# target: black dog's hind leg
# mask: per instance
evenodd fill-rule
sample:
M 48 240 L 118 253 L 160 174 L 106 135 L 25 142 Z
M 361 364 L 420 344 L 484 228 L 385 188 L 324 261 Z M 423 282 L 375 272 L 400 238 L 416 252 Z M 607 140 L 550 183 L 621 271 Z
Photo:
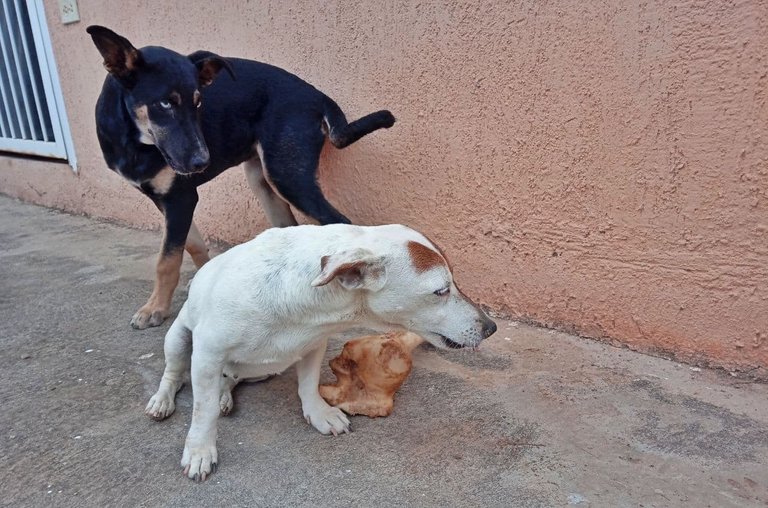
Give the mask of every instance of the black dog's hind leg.
M 317 180 L 317 171 L 320 153 L 324 142 L 324 135 L 316 124 L 302 129 L 293 123 L 292 128 L 273 138 L 262 142 L 263 155 L 262 159 L 266 173 L 280 195 L 291 204 L 303 213 L 316 220 L 322 225 L 336 223 L 350 223 L 350 220 L 332 206 L 323 195 Z
M 136 312 L 131 320 L 131 326 L 138 329 L 142 329 L 153 326 L 159 326 L 170 314 L 172 297 L 179 280 L 184 248 L 191 228 L 194 211 L 198 198 L 196 189 L 173 192 L 153 199 L 163 212 L 165 219 L 165 228 L 163 242 L 157 263 L 154 289 L 147 303 Z
M 193 220 L 184 246 L 185 250 L 190 254 L 194 263 L 197 268 L 201 267 L 210 260 L 208 247 Z
M 265 212 L 268 219 L 272 226 L 277 227 L 284 227 L 297 225 L 297 222 L 288 204 L 276 194 L 268 182 L 264 173 L 262 163 L 260 159 L 261 153 L 244 163 L 244 169 L 249 186 L 256 196 Z

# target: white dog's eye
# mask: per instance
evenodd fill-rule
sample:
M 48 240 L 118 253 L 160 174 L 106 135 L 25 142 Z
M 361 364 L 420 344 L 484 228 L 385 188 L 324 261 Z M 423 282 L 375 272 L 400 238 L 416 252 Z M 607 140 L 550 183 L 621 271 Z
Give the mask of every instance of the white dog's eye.
M 171 108 L 172 106 L 171 102 L 167 100 L 160 100 L 159 103 L 160 107 L 167 110 Z
M 445 288 L 434 291 L 434 294 L 438 296 L 444 296 L 450 293 L 450 287 L 445 287 Z

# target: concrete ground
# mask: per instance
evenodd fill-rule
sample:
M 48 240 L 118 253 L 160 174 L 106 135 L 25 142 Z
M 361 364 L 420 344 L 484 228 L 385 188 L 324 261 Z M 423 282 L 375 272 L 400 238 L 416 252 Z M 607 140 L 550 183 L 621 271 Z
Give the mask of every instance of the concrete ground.
M 768 386 L 744 381 L 722 372 L 701 370 L 564 334 L 502 320 L 498 331 L 478 352 L 443 352 L 424 345 L 415 352 L 415 369 L 399 393 L 393 415 L 383 419 L 352 418 L 355 433 L 334 438 L 320 435 L 302 419 L 292 370 L 267 382 L 238 387 L 234 414 L 219 422 L 220 471 L 204 484 L 194 484 L 181 475 L 179 461 L 191 414 L 191 390 L 186 386 L 178 395 L 176 414 L 159 424 L 143 415 L 144 404 L 156 388 L 163 368 L 162 338 L 168 325 L 143 331 L 130 329 L 129 317 L 148 295 L 160 233 L 133 230 L 90 219 L 75 217 L 0 197 L 0 429 L 0 458 L 6 469 L 0 488 L 0 503 L 5 506 L 512 506 L 768 506 Z M 176 311 L 185 296 L 181 288 L 174 302 Z M 185 277 L 193 271 L 185 264 Z

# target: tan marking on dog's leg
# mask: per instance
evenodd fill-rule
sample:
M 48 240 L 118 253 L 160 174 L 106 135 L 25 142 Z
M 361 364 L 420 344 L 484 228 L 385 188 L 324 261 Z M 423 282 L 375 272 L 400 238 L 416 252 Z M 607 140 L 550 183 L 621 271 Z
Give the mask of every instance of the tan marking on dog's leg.
M 290 208 L 289 204 L 278 195 L 267 180 L 260 158 L 254 158 L 244 163 L 245 172 L 249 186 L 257 198 L 263 208 L 268 219 L 273 226 L 278 227 L 285 227 L 297 225 L 297 222 Z M 259 148 L 260 156 L 262 152 Z
M 172 297 L 180 277 L 180 270 L 183 254 L 183 250 L 179 248 L 167 254 L 160 253 L 156 269 L 156 277 L 153 291 L 147 303 L 136 312 L 131 321 L 131 326 L 138 329 L 144 329 L 148 327 L 158 326 L 169 316 Z
M 208 248 L 193 220 L 190 228 L 185 245 L 185 249 L 191 256 L 197 268 L 201 267 L 210 260 Z

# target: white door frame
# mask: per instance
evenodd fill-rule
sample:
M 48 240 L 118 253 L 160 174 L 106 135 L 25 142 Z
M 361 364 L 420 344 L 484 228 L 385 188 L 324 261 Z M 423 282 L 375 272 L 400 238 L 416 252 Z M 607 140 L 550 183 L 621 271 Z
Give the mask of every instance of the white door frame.
M 2 28 L 9 33 L 7 41 L 0 37 L 0 50 L 4 66 L 0 70 L 6 72 L 8 82 L 4 85 L 0 79 L 0 97 L 8 122 L 4 122 L 0 115 L 0 151 L 5 151 L 67 160 L 72 168 L 77 172 L 77 161 L 68 121 L 44 9 L 43 0 L 1 0 L 0 8 L 8 25 Z M 30 77 L 32 94 L 23 85 L 19 86 L 22 74 L 30 71 L 34 65 L 39 70 L 41 81 Z M 19 16 L 22 1 L 25 3 L 29 17 L 29 28 Z M 23 34 L 30 30 L 35 47 L 29 48 L 25 37 L 14 38 L 14 34 Z M 16 24 L 12 22 L 10 15 L 12 6 L 16 14 Z M 50 121 L 50 132 L 45 126 L 45 119 Z M 17 80 L 10 81 L 15 76 Z M 43 89 L 39 90 L 40 83 Z

